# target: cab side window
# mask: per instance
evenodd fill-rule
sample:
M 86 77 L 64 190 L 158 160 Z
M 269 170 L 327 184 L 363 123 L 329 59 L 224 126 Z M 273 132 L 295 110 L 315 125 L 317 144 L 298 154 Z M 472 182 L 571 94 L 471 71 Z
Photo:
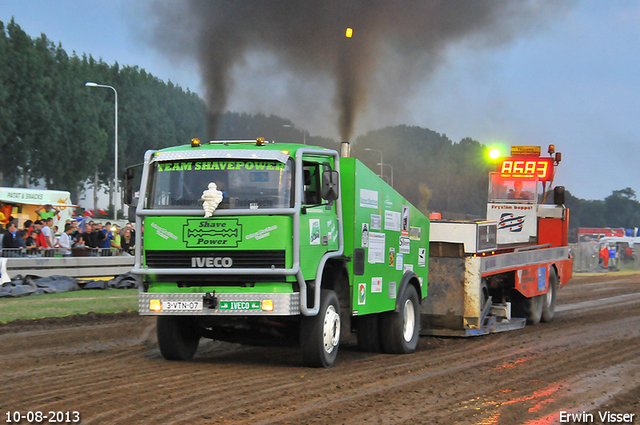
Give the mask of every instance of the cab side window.
M 308 205 L 317 205 L 322 203 L 321 196 L 320 171 L 320 164 L 309 162 L 303 162 L 303 204 Z

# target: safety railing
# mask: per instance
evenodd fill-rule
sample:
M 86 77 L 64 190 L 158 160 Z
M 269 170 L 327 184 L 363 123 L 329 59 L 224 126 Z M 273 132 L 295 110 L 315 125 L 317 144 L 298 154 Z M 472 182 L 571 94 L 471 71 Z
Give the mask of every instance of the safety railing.
M 125 250 L 121 248 L 101 248 L 79 247 L 70 249 L 62 248 L 45 248 L 40 247 L 36 248 L 2 248 L 0 251 L 0 257 L 14 258 L 65 257 L 101 257 L 124 256 L 126 257 L 134 255 L 134 250 Z

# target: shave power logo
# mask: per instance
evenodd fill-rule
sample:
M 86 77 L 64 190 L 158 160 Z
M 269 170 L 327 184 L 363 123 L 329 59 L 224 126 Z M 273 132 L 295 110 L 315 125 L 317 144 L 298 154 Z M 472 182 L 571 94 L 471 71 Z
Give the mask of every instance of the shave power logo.
M 188 219 L 186 224 L 183 229 L 183 237 L 187 248 L 215 247 L 236 248 L 239 242 L 242 238 L 242 225 L 238 223 L 238 219 Z

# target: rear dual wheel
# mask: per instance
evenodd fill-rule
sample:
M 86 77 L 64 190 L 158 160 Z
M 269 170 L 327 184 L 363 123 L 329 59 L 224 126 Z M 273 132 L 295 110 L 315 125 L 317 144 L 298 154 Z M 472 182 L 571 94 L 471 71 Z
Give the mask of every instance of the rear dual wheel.
M 524 296 L 515 289 L 511 293 L 513 312 L 512 316 L 517 317 L 525 317 L 528 325 L 535 325 L 541 322 L 547 322 L 551 321 L 555 313 L 557 292 L 558 288 L 558 275 L 552 267 L 549 274 L 547 293 L 540 295 L 528 298 Z
M 548 287 L 548 291 L 546 294 L 542 295 L 543 299 L 543 306 L 541 318 L 541 322 L 549 322 L 553 319 L 555 311 L 556 306 L 556 302 L 558 287 L 558 277 L 556 272 L 554 268 L 552 267 L 549 273 Z
M 383 351 L 390 354 L 406 354 L 414 352 L 417 348 L 419 336 L 420 312 L 420 307 L 417 290 L 413 285 L 407 284 L 399 295 L 398 304 L 398 311 L 392 311 L 384 313 L 380 316 L 380 340 Z
M 511 293 L 512 307 L 512 316 L 514 317 L 525 318 L 528 325 L 535 325 L 539 323 L 541 319 L 544 301 L 543 299 L 544 295 L 540 295 L 527 298 L 514 288 Z

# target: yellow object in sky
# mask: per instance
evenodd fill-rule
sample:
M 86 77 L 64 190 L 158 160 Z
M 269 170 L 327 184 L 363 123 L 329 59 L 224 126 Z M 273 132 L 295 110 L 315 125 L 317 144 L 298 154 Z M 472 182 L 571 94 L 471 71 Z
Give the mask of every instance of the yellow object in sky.
M 489 151 L 489 157 L 492 159 L 497 159 L 500 155 L 500 153 L 498 149 L 497 149 L 494 148 Z
M 346 36 L 347 38 L 351 38 L 353 33 L 353 32 L 352 28 L 347 28 L 346 31 Z

